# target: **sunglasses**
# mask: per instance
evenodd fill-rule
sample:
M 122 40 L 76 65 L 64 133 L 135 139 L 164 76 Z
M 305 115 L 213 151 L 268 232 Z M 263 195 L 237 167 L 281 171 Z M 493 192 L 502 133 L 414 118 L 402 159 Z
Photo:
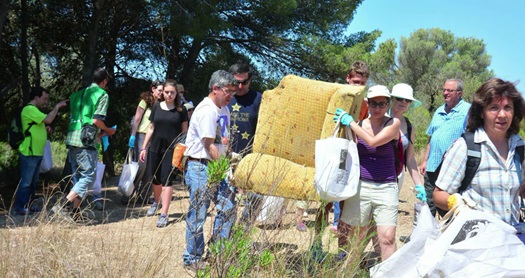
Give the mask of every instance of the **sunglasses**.
M 250 78 L 243 80 L 242 81 L 238 80 L 238 84 L 246 85 L 250 82 Z
M 375 108 L 379 107 L 380 108 L 384 108 L 390 103 L 388 102 L 381 102 L 369 101 L 368 104 L 370 107 Z
M 404 102 L 408 103 L 411 103 L 412 101 L 412 100 L 396 97 L 395 97 L 396 100 L 400 102 L 406 101 Z

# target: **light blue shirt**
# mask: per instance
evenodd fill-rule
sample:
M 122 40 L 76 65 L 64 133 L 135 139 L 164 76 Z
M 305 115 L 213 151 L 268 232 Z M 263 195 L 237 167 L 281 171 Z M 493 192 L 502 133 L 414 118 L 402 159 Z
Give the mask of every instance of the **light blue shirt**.
M 439 107 L 436 111 L 426 132 L 431 137 L 430 146 L 426 167 L 426 171 L 431 172 L 435 172 L 442 160 L 445 153 L 455 140 L 456 140 L 465 132 L 467 115 L 471 105 L 462 99 L 449 113 L 445 112 L 445 104 Z
M 471 182 L 462 194 L 463 196 L 467 196 L 476 203 L 476 209 L 490 213 L 505 222 L 512 225 L 519 223 L 520 210 L 519 203 L 519 190 L 523 174 L 523 169 L 519 165 L 519 155 L 515 155 L 516 147 L 524 143 L 519 135 L 512 135 L 508 140 L 508 144 L 509 148 L 506 161 L 502 160 L 496 148 L 482 127 L 476 130 L 474 137 L 474 142 L 481 143 L 481 160 L 478 168 Z M 436 186 L 444 191 L 452 194 L 457 192 L 465 175 L 467 158 L 467 148 L 464 138 L 459 138 L 452 146 L 445 156 L 441 170 L 436 182 Z

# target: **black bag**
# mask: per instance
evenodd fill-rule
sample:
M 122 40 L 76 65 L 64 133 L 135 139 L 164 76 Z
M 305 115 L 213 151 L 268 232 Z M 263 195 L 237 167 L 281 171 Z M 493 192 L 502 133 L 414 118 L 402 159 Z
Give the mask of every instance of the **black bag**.
M 97 134 L 97 127 L 91 124 L 86 123 L 86 124 L 83 125 L 81 132 L 81 138 L 82 144 L 86 147 L 92 146 L 94 141 Z

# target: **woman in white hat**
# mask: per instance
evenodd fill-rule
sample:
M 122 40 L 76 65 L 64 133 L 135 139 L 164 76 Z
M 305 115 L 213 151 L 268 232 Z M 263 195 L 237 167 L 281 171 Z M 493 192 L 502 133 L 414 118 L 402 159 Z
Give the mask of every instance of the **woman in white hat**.
M 396 249 L 395 237 L 398 214 L 398 191 L 397 187 L 396 153 L 393 145 L 399 138 L 399 119 L 391 117 L 387 115 L 391 100 L 390 93 L 387 87 L 380 85 L 369 87 L 367 94 L 367 102 L 369 109 L 369 117 L 358 123 L 353 121 L 353 117 L 342 110 L 338 108 L 335 113 L 334 122 L 340 120 L 341 124 L 349 126 L 357 137 L 357 146 L 360 163 L 360 181 L 358 193 L 354 196 L 344 201 L 342 212 L 339 222 L 339 247 L 345 249 L 348 235 L 358 234 L 363 244 L 360 251 L 366 246 L 369 229 L 374 229 L 374 223 L 378 237 L 381 256 L 383 261 L 392 255 Z M 346 253 L 340 253 L 337 259 L 343 259 Z
M 397 83 L 392 89 L 391 95 L 392 103 L 390 111 L 390 116 L 400 120 L 400 127 L 401 139 L 403 144 L 404 154 L 404 164 L 408 170 L 417 189 L 420 186 L 424 192 L 422 179 L 419 175 L 414 153 L 414 147 L 415 133 L 409 120 L 403 114 L 410 108 L 415 108 L 421 105 L 421 102 L 413 97 L 413 90 L 410 85 L 403 83 Z M 398 177 L 398 186 L 400 191 L 403 184 L 404 176 L 404 170 Z
M 403 83 L 397 83 L 392 89 L 391 95 L 392 103 L 390 112 L 390 116 L 400 120 L 400 133 L 404 151 L 403 162 L 411 177 L 415 185 L 416 197 L 426 203 L 426 193 L 423 185 L 423 181 L 419 173 L 414 153 L 415 132 L 408 118 L 403 115 L 410 108 L 415 108 L 421 105 L 421 102 L 413 97 L 413 90 L 410 85 Z M 398 187 L 400 191 L 404 181 L 404 171 L 401 171 L 398 177 Z M 400 240 L 405 243 L 410 240 L 410 236 L 401 236 Z

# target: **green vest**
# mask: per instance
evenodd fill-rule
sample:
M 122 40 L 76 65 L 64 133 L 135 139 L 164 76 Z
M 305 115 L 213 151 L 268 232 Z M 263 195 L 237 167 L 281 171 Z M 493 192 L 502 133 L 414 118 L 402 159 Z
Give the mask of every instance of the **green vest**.
M 85 123 L 93 124 L 93 118 L 96 107 L 99 100 L 102 95 L 107 94 L 104 90 L 98 86 L 93 85 L 85 89 L 73 93 L 70 97 L 69 106 L 70 104 L 71 118 L 70 123 L 68 128 L 68 132 L 80 130 Z

